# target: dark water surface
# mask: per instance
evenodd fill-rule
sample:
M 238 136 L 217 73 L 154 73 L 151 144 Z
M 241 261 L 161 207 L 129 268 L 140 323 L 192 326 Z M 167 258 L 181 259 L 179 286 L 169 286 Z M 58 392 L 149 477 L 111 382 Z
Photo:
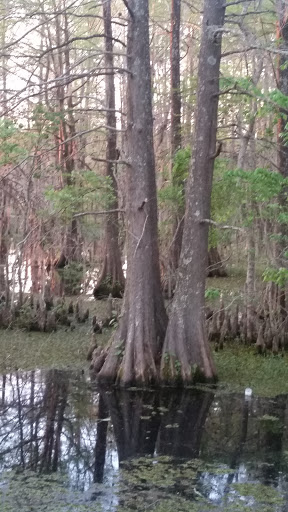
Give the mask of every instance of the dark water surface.
M 181 393 L 168 392 L 110 391 L 97 391 L 83 373 L 75 374 L 58 370 L 19 372 L 1 377 L 0 397 L 0 512 L 88 512 L 114 512 L 151 511 L 155 512 L 218 511 L 243 512 L 253 510 L 264 512 L 288 511 L 288 444 L 287 433 L 288 419 L 287 396 L 266 399 L 253 397 L 248 402 L 243 395 L 217 393 L 198 390 Z

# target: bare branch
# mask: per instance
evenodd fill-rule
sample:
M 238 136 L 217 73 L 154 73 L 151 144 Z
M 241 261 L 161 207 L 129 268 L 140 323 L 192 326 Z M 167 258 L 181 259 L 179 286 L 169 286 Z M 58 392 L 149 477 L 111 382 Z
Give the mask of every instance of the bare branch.
M 224 4 L 223 8 L 224 6 L 225 8 L 235 5 L 240 5 L 238 4 L 246 3 L 248 1 L 252 2 L 255 0 L 235 0 L 235 1 Z
M 113 209 L 111 210 L 107 210 L 91 211 L 78 213 L 73 215 L 73 218 L 77 218 L 86 216 L 90 215 L 94 216 L 103 215 L 122 212 L 122 213 L 126 213 L 124 209 Z
M 198 223 L 205 224 L 203 223 L 208 224 L 214 226 L 220 229 L 229 229 L 238 231 L 245 232 L 245 230 L 244 228 L 236 227 L 237 226 L 223 225 L 219 224 L 216 222 L 210 219 L 202 219 L 198 221 L 200 222 Z

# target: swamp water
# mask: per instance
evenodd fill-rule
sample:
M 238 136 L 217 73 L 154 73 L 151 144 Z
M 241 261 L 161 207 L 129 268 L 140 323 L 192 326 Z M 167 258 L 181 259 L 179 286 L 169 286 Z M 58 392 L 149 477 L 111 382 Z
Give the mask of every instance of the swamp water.
M 269 512 L 288 511 L 288 401 L 285 395 L 270 399 L 252 397 L 248 402 L 243 395 L 197 390 L 182 393 L 137 391 L 97 391 L 83 372 L 75 373 L 56 370 L 38 371 L 4 374 L 0 389 L 0 512 L 125 512 L 140 511 L 163 512 L 254 511 Z

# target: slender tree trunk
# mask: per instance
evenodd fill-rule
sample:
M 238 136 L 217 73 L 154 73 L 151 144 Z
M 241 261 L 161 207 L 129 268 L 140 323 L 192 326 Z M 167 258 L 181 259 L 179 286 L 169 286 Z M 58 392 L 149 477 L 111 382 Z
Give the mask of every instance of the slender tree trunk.
M 6 209 L 6 198 L 4 188 L 1 195 L 1 201 L 0 232 L 0 296 L 5 296 L 6 286 L 6 281 L 8 281 L 8 276 L 5 276 L 6 263 L 8 256 L 8 246 L 7 242 L 8 220 Z
M 106 176 L 110 178 L 114 195 L 114 199 L 109 208 L 118 210 L 118 190 L 116 178 L 117 142 L 116 127 L 115 96 L 113 50 L 111 15 L 111 0 L 103 0 L 103 12 L 105 35 L 105 67 L 108 73 L 105 78 L 106 80 L 106 109 L 107 107 L 106 120 L 107 126 L 112 128 L 107 130 L 106 162 Z M 103 265 L 94 293 L 94 297 L 112 294 L 115 298 L 123 295 L 125 282 L 122 267 L 121 255 L 118 241 L 119 237 L 119 232 L 118 213 L 114 213 L 107 216 L 105 231 L 105 253 Z
M 208 252 L 208 262 L 207 277 L 227 277 L 227 272 L 225 268 L 224 264 L 222 260 L 218 249 L 217 246 L 215 247 L 210 247 L 209 251 Z
M 161 351 L 167 323 L 165 309 L 161 291 L 157 223 L 157 200 L 153 143 L 153 128 L 149 42 L 149 17 L 148 0 L 130 0 L 128 4 L 129 10 L 129 23 L 127 48 L 129 76 L 128 74 L 127 103 L 128 107 L 127 142 L 130 164 L 127 174 L 127 276 L 122 314 L 105 362 L 98 376 L 99 381 L 110 381 L 122 386 L 134 384 L 147 385 L 157 382 Z M 99 359 L 93 357 L 95 371 L 99 364 Z
M 249 226 L 247 240 L 247 260 L 246 283 L 246 295 L 247 313 L 246 317 L 247 327 L 247 338 L 248 342 L 255 341 L 255 312 L 255 294 L 256 272 L 256 261 L 255 228 L 255 223 L 252 219 L 252 224 Z M 248 127 L 244 133 L 241 129 L 241 141 L 237 163 L 237 167 L 244 170 L 252 169 L 256 169 L 255 152 L 255 125 L 257 117 L 258 108 L 257 101 L 253 100 L 251 103 L 251 112 Z M 258 85 L 263 69 L 263 56 L 257 57 L 257 53 L 253 58 L 253 74 L 252 79 L 254 86 Z M 249 208 L 254 216 L 256 212 L 255 203 L 248 198 Z
M 215 380 L 216 372 L 208 342 L 204 319 L 205 293 L 205 284 L 208 248 L 208 235 L 209 225 L 206 221 L 210 218 L 211 197 L 214 161 L 216 154 L 216 140 L 221 49 L 222 30 L 225 12 L 225 0 L 204 0 L 203 24 L 199 60 L 197 102 L 197 109 L 195 127 L 195 139 L 191 171 L 189 177 L 186 199 L 186 209 L 183 239 L 176 289 L 164 345 L 161 367 L 161 373 L 162 381 L 172 384 L 185 385 L 197 380 Z
M 171 41 L 170 54 L 171 76 L 171 154 L 173 160 L 175 154 L 181 147 L 181 102 L 180 79 L 180 31 L 181 9 L 181 0 L 172 0 L 171 25 Z
M 172 0 L 171 23 L 171 40 L 170 55 L 171 77 L 171 165 L 173 169 L 174 158 L 177 152 L 181 147 L 181 102 L 180 79 L 180 32 L 181 10 L 181 0 Z M 173 275 L 178 268 L 183 234 L 183 223 L 182 219 L 185 212 L 181 208 L 176 216 L 173 224 L 172 241 L 170 252 L 170 265 Z M 184 193 L 184 183 L 183 185 L 183 195 Z

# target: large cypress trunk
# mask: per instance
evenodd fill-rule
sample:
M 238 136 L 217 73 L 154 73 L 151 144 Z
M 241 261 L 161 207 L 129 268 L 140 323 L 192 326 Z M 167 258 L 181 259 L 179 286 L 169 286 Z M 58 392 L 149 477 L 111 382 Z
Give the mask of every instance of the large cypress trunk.
M 117 142 L 115 103 L 114 69 L 113 52 L 112 28 L 111 21 L 111 0 L 103 0 L 103 12 L 105 35 L 105 66 L 107 73 L 105 77 L 106 97 L 106 122 L 108 127 L 107 132 L 106 161 L 106 176 L 110 178 L 114 194 L 114 199 L 110 206 L 111 210 L 118 210 L 118 191 L 116 178 Z M 94 291 L 95 298 L 107 295 L 111 293 L 113 297 L 120 297 L 124 291 L 125 280 L 122 268 L 121 255 L 118 241 L 119 237 L 119 233 L 118 212 L 108 214 L 105 229 L 105 250 L 103 266 L 101 273 Z
M 127 103 L 128 108 L 127 143 L 130 164 L 127 173 L 127 276 L 122 315 L 102 369 L 103 354 L 98 357 L 94 354 L 92 364 L 100 382 L 112 382 L 122 386 L 134 384 L 141 385 L 149 385 L 158 381 L 158 372 L 167 321 L 161 292 L 157 224 L 157 199 L 153 142 L 153 129 L 149 43 L 149 23 L 148 0 L 130 0 L 128 4 L 129 10 L 129 21 L 127 50 L 129 75 L 128 76 Z
M 195 140 L 191 170 L 188 183 L 186 199 L 186 209 L 183 239 L 176 289 L 164 345 L 161 366 L 161 375 L 162 381 L 172 384 L 183 385 L 188 384 L 196 380 L 215 380 L 216 372 L 212 358 L 204 322 L 205 290 L 205 281 L 207 264 L 208 244 L 208 236 L 212 183 L 216 144 L 217 118 L 219 90 L 219 76 L 221 53 L 221 36 L 225 13 L 224 0 L 205 0 L 204 4 L 203 23 L 199 62 L 196 121 L 195 126 Z

